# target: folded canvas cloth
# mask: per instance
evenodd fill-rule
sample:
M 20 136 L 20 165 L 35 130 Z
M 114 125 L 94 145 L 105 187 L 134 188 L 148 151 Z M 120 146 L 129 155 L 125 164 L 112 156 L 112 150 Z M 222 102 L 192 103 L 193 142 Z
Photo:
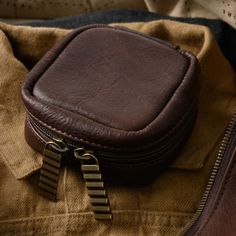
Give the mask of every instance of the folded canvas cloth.
M 43 19 L 47 19 L 72 15 L 76 15 L 84 13 L 88 13 L 101 10 L 122 9 L 140 9 L 172 16 L 191 17 L 201 17 L 213 19 L 214 18 L 219 18 L 236 28 L 236 2 L 233 0 L 213 0 L 209 1 L 203 0 L 97 0 L 79 1 L 71 0 L 67 1 L 61 0 L 54 0 L 46 1 L 36 0 L 28 1 L 24 0 L 18 1 L 0 0 L 0 17 L 13 18 L 28 18 L 35 19 L 39 18 Z
M 204 25 L 209 27 L 213 33 L 226 59 L 228 59 L 236 72 L 236 59 L 235 61 L 236 53 L 236 30 L 229 25 L 224 22 L 220 20 L 207 19 L 199 18 L 188 18 L 174 17 L 152 13 L 147 11 L 135 10 L 112 10 L 110 11 L 106 11 L 96 12 L 88 14 L 84 14 L 76 16 L 71 17 L 61 18 L 50 20 L 33 21 L 21 23 L 21 24 L 26 25 L 45 27 L 53 27 L 66 28 L 70 29 L 79 27 L 84 25 L 97 23 L 108 24 L 114 22 L 131 22 L 148 21 L 162 19 L 168 19 L 187 23 Z
M 25 142 L 23 136 L 25 113 L 20 97 L 20 87 L 28 71 L 54 44 L 62 39 L 70 31 L 61 29 L 37 28 L 0 24 L 0 51 L 1 57 L 0 70 L 1 74 L 0 83 L 0 134 L 0 178 L 1 184 L 0 201 L 0 232 L 4 235 L 16 235 L 20 233 L 26 235 L 40 234 L 45 235 L 85 235 L 89 234 L 110 235 L 178 235 L 189 222 L 196 211 L 214 163 L 219 144 L 227 124 L 236 108 L 236 86 L 234 72 L 222 55 L 215 40 L 207 27 L 162 20 L 144 23 L 135 23 L 119 24 L 177 44 L 181 47 L 194 53 L 200 61 L 202 76 L 198 118 L 192 134 L 185 148 L 174 164 L 150 185 L 140 188 L 109 185 L 108 191 L 113 211 L 114 219 L 112 223 L 95 222 L 89 206 L 89 200 L 77 166 L 66 166 L 63 173 L 63 180 L 59 187 L 59 200 L 55 203 L 43 198 L 37 191 L 38 171 L 42 162 L 42 156 L 34 152 Z

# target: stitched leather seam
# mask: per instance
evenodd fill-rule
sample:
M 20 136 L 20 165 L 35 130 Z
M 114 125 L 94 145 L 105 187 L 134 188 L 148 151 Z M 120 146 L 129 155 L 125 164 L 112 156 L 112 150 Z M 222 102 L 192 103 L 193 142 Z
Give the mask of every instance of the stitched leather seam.
M 155 159 L 150 161 L 149 159 L 147 163 L 142 162 L 142 163 L 139 163 L 125 164 L 125 168 L 127 169 L 131 169 L 140 168 L 140 164 L 141 164 L 142 167 L 147 168 L 151 166 L 149 165 L 155 165 L 159 164 L 160 165 L 164 162 L 166 162 L 166 158 L 165 156 L 163 157 L 162 155 L 162 158 Z M 104 164 L 105 168 L 106 167 L 112 166 L 118 169 L 124 169 L 124 166 L 121 164 L 109 162 L 109 164 Z M 34 134 L 35 132 L 37 133 L 28 120 L 27 118 L 27 123 L 29 123 L 29 126 L 27 128 L 31 129 L 33 133 Z M 46 141 L 43 142 L 43 138 L 42 140 L 40 140 L 40 136 L 36 136 L 34 135 L 38 140 L 45 145 Z M 179 142 L 181 143 L 183 140 L 184 139 L 180 139 Z M 106 163 L 109 160 L 105 160 Z M 167 159 L 170 161 L 171 161 L 171 159 Z M 173 144 L 176 145 L 176 144 L 177 143 Z
M 39 137 L 36 133 L 35 131 L 34 133 L 34 130 L 32 126 L 28 120 L 29 119 L 26 119 L 27 125 L 30 130 L 31 128 L 31 132 L 34 137 L 40 142 L 44 145 L 45 145 L 45 141 L 44 143 L 42 139 L 40 138 L 42 137 Z
M 115 150 L 139 150 L 140 148 L 125 149 L 121 149 L 116 147 L 104 145 L 94 142 L 89 141 L 85 139 L 76 137 L 63 131 L 56 128 L 52 126 L 47 124 L 36 117 L 26 108 L 27 112 L 28 113 L 38 122 L 42 124 L 48 128 L 53 130 L 60 134 L 61 135 L 65 135 L 77 141 L 80 141 L 87 144 L 92 145 L 98 146 L 103 148 L 107 148 Z M 176 130 L 186 117 L 191 111 L 195 105 L 196 101 L 194 101 L 191 105 L 190 107 L 182 117 L 176 124 L 176 125 L 169 130 L 162 138 L 157 141 L 160 142 Z M 156 143 L 152 143 L 147 145 L 142 146 L 142 148 L 144 148 L 155 144 Z
M 154 165 L 159 164 L 161 165 L 164 162 L 166 162 L 166 158 L 164 155 L 164 157 L 152 160 L 150 161 L 149 159 L 147 163 L 142 162 L 142 167 L 146 167 L 145 168 L 150 167 L 150 165 Z M 124 166 L 121 164 L 109 162 L 109 164 L 104 164 L 105 167 L 112 166 L 118 169 L 124 169 Z M 34 133 L 38 131 L 35 131 L 35 130 L 32 126 L 31 124 L 27 127 L 32 130 L 31 132 L 33 133 L 34 137 L 38 140 L 44 145 L 45 145 L 45 142 L 42 141 L 38 135 Z M 140 163 L 134 163 L 130 164 L 125 164 L 125 168 L 128 169 L 140 168 Z M 181 138 L 180 143 L 182 140 Z M 28 120 L 27 123 L 29 123 Z M 107 160 L 104 161 L 107 162 Z

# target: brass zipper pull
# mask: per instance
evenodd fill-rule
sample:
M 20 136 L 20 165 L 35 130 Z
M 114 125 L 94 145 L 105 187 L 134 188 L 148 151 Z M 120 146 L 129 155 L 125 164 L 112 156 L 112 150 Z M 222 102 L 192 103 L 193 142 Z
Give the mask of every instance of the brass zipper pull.
M 43 154 L 44 155 L 43 160 L 43 164 L 40 172 L 39 185 L 39 192 L 44 196 L 50 199 L 56 201 L 58 183 L 61 165 L 61 161 L 63 156 L 69 149 L 65 142 L 64 143 L 62 139 L 53 139 L 53 140 L 46 143 Z
M 112 218 L 111 208 L 109 202 L 102 177 L 100 170 L 99 163 L 97 159 L 92 152 L 88 151 L 83 148 L 78 148 L 74 150 L 74 155 L 77 159 L 81 161 L 81 169 L 83 173 L 83 177 L 85 181 L 88 193 L 90 197 L 90 201 L 92 208 L 93 211 L 95 215 L 95 219 L 100 220 L 111 220 Z

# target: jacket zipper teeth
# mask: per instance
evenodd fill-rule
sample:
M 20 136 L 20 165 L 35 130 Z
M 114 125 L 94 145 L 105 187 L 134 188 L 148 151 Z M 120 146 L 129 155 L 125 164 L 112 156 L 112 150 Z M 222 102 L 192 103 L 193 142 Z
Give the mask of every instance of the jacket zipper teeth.
M 230 121 L 227 127 L 223 138 L 220 145 L 216 160 L 215 162 L 210 176 L 206 187 L 204 193 L 200 202 L 197 210 L 195 214 L 189 223 L 184 229 L 182 232 L 182 235 L 186 235 L 185 234 L 199 218 L 203 211 L 206 205 L 209 196 L 216 177 L 221 163 L 228 147 L 230 143 L 232 136 L 236 128 L 236 112 L 235 112 Z
M 183 135 L 182 136 L 182 132 L 181 133 L 177 135 L 168 143 L 164 145 L 160 148 L 157 150 L 147 153 L 146 153 L 143 155 L 119 155 L 111 155 L 108 153 L 100 151 L 97 151 L 97 154 L 103 158 L 101 159 L 105 159 L 113 156 L 114 160 L 117 158 L 119 163 L 121 163 L 121 161 L 120 157 L 127 157 L 131 158 L 135 156 L 136 158 L 137 156 L 139 157 L 139 161 L 143 157 L 145 158 L 144 161 L 148 161 L 147 160 L 148 155 L 152 156 L 156 154 L 156 155 L 160 153 L 162 154 L 163 153 L 178 142 L 179 141 L 180 141 Z M 46 128 L 37 123 L 33 118 L 29 117 L 29 121 L 31 125 L 43 134 L 49 138 L 52 139 L 57 138 L 55 139 L 59 138 L 56 136 Z M 74 149 L 76 148 L 83 147 L 83 145 L 81 145 L 78 143 L 69 139 L 63 139 L 66 144 Z M 186 127 L 184 127 L 181 131 L 186 132 Z M 189 124 L 190 121 L 186 123 L 189 125 Z M 192 111 L 191 114 L 192 116 Z

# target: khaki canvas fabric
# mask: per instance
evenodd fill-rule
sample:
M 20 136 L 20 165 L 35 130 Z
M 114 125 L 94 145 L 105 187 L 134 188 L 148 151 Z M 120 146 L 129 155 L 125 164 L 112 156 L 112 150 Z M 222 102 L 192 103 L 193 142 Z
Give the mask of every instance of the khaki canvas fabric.
M 56 43 L 66 36 L 70 31 L 66 30 L 45 28 L 34 28 L 22 26 L 12 26 L 0 23 L 0 150 L 0 235 L 180 235 L 183 229 L 190 221 L 196 211 L 214 163 L 223 133 L 233 113 L 236 109 L 236 82 L 234 72 L 223 56 L 209 29 L 203 26 L 193 25 L 162 20 L 143 23 L 127 23 L 122 25 L 171 42 L 177 44 L 182 48 L 190 51 L 196 55 L 200 62 L 201 72 L 201 90 L 199 102 L 199 112 L 193 132 L 184 150 L 177 158 L 176 162 L 151 184 L 141 188 L 134 188 L 110 185 L 107 187 L 114 218 L 111 223 L 98 222 L 94 220 L 89 203 L 89 199 L 83 182 L 78 167 L 68 166 L 64 168 L 58 191 L 58 202 L 52 202 L 39 195 L 37 191 L 38 171 L 42 163 L 42 156 L 34 152 L 24 141 L 24 126 L 25 112 L 20 97 L 20 87 L 29 69 Z M 144 66 L 140 61 L 140 66 Z
M 86 13 L 103 10 L 120 9 L 132 9 L 147 10 L 149 11 L 172 16 L 186 17 L 190 17 L 219 18 L 236 28 L 236 0 L 213 0 L 209 1 L 205 0 L 89 0 L 85 1 L 79 0 L 71 0 L 67 1 L 63 0 L 49 0 L 51 1 L 33 0 L 29 1 L 23 0 L 12 1 L 6 0 L 0 0 L 0 18 L 17 18 L 46 19 Z

